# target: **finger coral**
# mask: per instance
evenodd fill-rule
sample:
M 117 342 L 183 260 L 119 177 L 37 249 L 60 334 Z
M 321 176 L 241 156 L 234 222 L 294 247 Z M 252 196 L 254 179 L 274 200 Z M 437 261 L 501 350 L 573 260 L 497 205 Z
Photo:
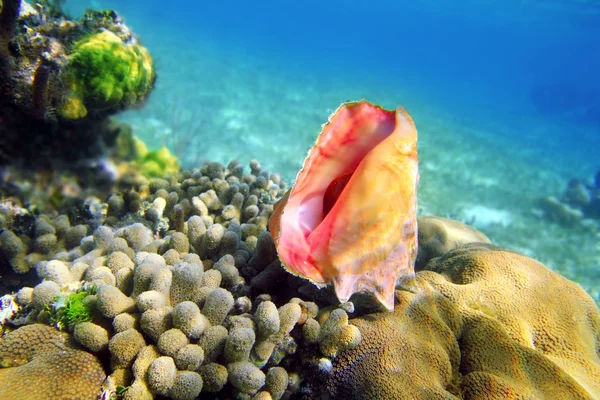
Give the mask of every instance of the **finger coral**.
M 169 392 L 170 397 L 175 400 L 194 400 L 200 393 L 203 387 L 203 383 L 201 375 L 193 371 L 178 371 L 176 375 L 175 380 Z
M 110 196 L 104 224 L 70 227 L 43 216 L 35 220 L 34 236 L 57 235 L 57 245 L 35 265 L 38 276 L 47 280 L 29 291 L 31 299 L 23 292 L 23 302 L 32 306 L 31 319 L 50 322 L 52 317 L 45 312 L 56 303 L 56 298 L 85 297 L 92 319 L 73 321 L 72 327 L 79 344 L 102 357 L 111 374 L 103 386 L 106 394 L 117 394 L 127 398 L 150 398 L 161 395 L 173 398 L 193 398 L 200 392 L 232 392 L 241 397 L 258 393 L 264 384 L 266 370 L 295 352 L 297 347 L 293 331 L 302 317 L 304 305 L 283 303 L 279 308 L 272 300 L 257 301 L 258 306 L 266 311 L 254 318 L 253 300 L 257 295 L 239 272 L 239 268 L 247 264 L 255 251 L 246 244 L 246 239 L 266 235 L 266 221 L 272 210 L 273 198 L 265 192 L 276 185 L 256 162 L 253 170 L 261 179 L 240 174 L 239 164 L 232 163 L 231 169 L 212 163 L 203 170 L 168 179 L 151 179 L 129 193 Z M 258 365 L 251 363 L 258 336 L 266 350 Z M 259 211 L 245 216 L 240 212 L 246 202 Z M 34 249 L 23 246 L 19 252 L 25 257 Z M 69 251 L 61 248 L 65 236 L 69 236 Z M 87 293 L 86 287 L 98 288 Z M 56 251 L 63 252 L 59 260 Z
M 345 350 L 354 348 L 361 342 L 362 338 L 360 330 L 356 326 L 348 324 L 348 315 L 343 309 L 337 309 L 331 312 L 321 327 L 318 338 L 320 350 L 323 355 L 330 357 L 334 357 Z
M 177 372 L 173 358 L 166 356 L 162 356 L 153 361 L 149 366 L 147 374 L 148 387 L 154 392 L 160 395 L 167 395 L 175 383 Z

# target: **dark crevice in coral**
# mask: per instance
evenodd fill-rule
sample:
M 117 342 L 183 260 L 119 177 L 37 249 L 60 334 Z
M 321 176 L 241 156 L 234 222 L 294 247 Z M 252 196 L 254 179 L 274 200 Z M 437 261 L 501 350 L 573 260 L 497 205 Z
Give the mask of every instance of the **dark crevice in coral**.
M 21 4 L 21 0 L 4 0 L 2 4 L 2 9 L 0 12 L 0 104 L 3 104 L 8 98 L 11 91 L 10 78 L 11 74 L 10 73 L 12 62 L 10 47 L 10 42 L 16 30 L 18 17 Z
M 0 38 L 2 46 L 0 50 L 2 54 L 6 54 L 4 50 L 8 50 L 8 43 L 14 34 L 17 25 L 17 21 L 21 4 L 21 0 L 3 0 L 2 9 L 0 13 Z
M 63 163 L 67 165 L 76 165 L 77 160 L 94 159 L 100 154 L 105 154 L 107 145 L 106 141 L 113 142 L 115 133 L 110 120 L 96 120 L 88 119 L 81 121 L 63 122 L 60 128 L 42 119 L 34 119 L 15 110 L 14 105 L 0 109 L 0 129 L 4 132 L 19 132 L 19 135 L 11 134 L 3 135 L 3 139 L 0 143 L 0 166 L 10 164 L 14 165 L 19 162 L 25 162 L 20 167 L 27 169 L 36 169 L 40 167 L 58 167 L 57 163 Z
M 0 251 L 0 297 L 6 294 L 15 292 L 25 286 L 35 286 L 39 281 L 36 270 L 34 269 L 24 274 L 19 274 L 15 273 L 11 264 L 2 251 Z

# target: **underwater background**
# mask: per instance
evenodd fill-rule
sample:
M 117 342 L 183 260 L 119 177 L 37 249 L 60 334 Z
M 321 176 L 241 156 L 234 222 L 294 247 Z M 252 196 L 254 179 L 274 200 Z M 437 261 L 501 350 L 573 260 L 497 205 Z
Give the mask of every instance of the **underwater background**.
M 458 7 L 452 0 L 405 2 L 379 1 L 373 2 L 347 1 L 169 2 L 131 1 L 67 2 L 65 6 L 72 15 L 79 15 L 87 7 L 115 9 L 138 35 L 154 57 L 158 77 L 155 89 L 144 107 L 119 114 L 152 149 L 165 145 L 177 155 L 185 169 L 200 166 L 205 159 L 222 162 L 259 160 L 263 166 L 292 182 L 324 121 L 343 101 L 364 99 L 391 108 L 402 105 L 412 114 L 419 132 L 421 182 L 419 198 L 420 214 L 445 216 L 467 222 L 488 235 L 495 244 L 530 255 L 582 285 L 598 302 L 600 298 L 600 220 L 583 216 L 574 223 L 562 223 L 542 206 L 549 195 L 560 200 L 573 178 L 594 197 L 594 177 L 600 168 L 600 4 L 583 1 L 465 1 Z

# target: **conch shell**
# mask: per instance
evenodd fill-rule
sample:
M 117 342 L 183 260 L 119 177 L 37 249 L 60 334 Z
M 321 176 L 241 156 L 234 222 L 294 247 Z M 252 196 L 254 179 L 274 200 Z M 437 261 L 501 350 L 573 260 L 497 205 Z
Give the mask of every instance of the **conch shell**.
M 275 206 L 274 213 L 269 222 L 269 228 L 275 241 L 279 257 L 287 271 L 322 286 L 332 282 L 338 299 L 345 303 L 355 292 L 371 292 L 389 311 L 394 309 L 394 291 L 398 278 L 414 279 L 414 266 L 417 250 L 417 190 L 418 178 L 417 133 L 413 120 L 402 107 L 390 112 L 365 101 L 344 103 L 332 114 L 307 157 L 293 187 Z

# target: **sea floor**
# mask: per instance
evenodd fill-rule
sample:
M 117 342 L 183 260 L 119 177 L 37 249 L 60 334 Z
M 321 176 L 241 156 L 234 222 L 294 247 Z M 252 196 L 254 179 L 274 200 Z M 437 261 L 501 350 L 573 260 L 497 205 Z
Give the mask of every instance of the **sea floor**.
M 585 143 L 594 133 L 585 127 L 569 134 L 581 138 L 581 150 L 572 140 L 565 144 L 556 125 L 527 112 L 516 111 L 497 120 L 486 119 L 466 113 L 454 114 L 441 104 L 431 100 L 431 87 L 422 92 L 409 82 L 397 83 L 392 87 L 380 78 L 349 72 L 341 68 L 319 66 L 318 74 L 309 69 L 285 64 L 285 59 L 211 42 L 191 42 L 172 36 L 161 35 L 154 31 L 138 32 L 155 57 L 159 76 L 154 93 L 143 108 L 125 113 L 119 118 L 133 125 L 135 133 L 155 148 L 164 144 L 176 153 L 186 168 L 198 166 L 205 160 L 224 162 L 235 159 L 245 163 L 253 158 L 291 183 L 327 117 L 344 101 L 364 98 L 390 108 L 401 102 L 414 117 L 419 131 L 419 141 L 421 180 L 419 197 L 421 214 L 449 217 L 469 223 L 489 236 L 495 244 L 521 252 L 534 258 L 580 284 L 599 302 L 600 298 L 600 223 L 596 222 L 586 227 L 565 228 L 545 219 L 536 205 L 539 198 L 549 195 L 560 196 L 570 178 L 590 178 L 598 166 L 581 160 L 590 152 Z

